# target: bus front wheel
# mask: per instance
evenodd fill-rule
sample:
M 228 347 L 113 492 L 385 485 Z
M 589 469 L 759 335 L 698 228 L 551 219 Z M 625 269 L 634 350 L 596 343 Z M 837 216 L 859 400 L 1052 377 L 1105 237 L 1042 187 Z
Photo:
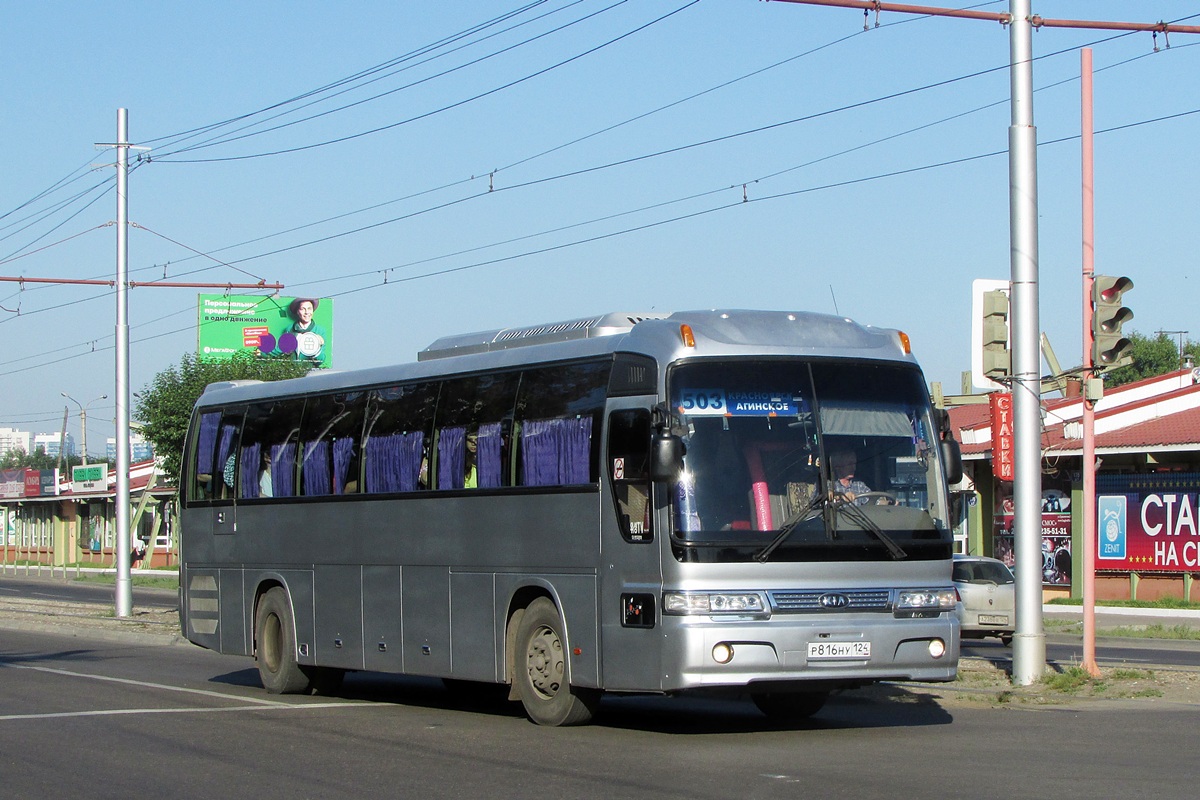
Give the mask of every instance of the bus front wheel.
M 267 691 L 272 694 L 285 694 L 305 691 L 309 686 L 309 680 L 296 661 L 294 624 L 290 607 L 285 590 L 276 586 L 265 593 L 259 603 L 255 619 L 256 659 L 261 680 Z
M 521 618 L 517 634 L 515 658 L 517 693 L 530 719 L 538 724 L 550 726 L 564 726 L 584 724 L 590 720 L 599 699 L 599 691 L 569 686 L 568 680 L 567 657 L 563 623 L 556 607 L 548 598 L 538 598 L 530 604 Z

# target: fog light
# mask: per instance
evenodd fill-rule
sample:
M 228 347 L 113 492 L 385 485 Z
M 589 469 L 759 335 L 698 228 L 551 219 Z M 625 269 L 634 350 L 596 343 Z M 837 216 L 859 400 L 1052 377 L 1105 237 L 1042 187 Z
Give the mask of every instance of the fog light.
M 928 649 L 932 658 L 939 659 L 946 653 L 946 647 L 944 641 L 940 639 L 933 639 L 929 641 Z
M 726 664 L 730 662 L 734 655 L 734 651 L 732 645 L 725 643 L 717 643 L 712 650 L 712 656 L 715 661 L 720 664 Z

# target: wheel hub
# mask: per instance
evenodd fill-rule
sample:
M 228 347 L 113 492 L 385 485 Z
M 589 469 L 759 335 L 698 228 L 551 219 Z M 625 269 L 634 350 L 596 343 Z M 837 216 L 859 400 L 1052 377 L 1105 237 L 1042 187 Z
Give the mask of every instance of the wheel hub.
M 552 697 L 559 691 L 564 673 L 564 660 L 561 640 L 553 630 L 543 627 L 532 638 L 527 655 L 528 672 L 531 684 L 540 695 L 547 698 Z

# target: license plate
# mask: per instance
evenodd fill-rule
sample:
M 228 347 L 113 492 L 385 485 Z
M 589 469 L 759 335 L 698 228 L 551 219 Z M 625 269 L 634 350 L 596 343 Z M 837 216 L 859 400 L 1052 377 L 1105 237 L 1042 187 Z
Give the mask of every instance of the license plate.
M 854 642 L 809 642 L 808 647 L 808 659 L 866 659 L 871 657 L 871 642 L 856 641 Z
M 980 615 L 978 618 L 980 624 L 1003 625 L 1009 624 L 1009 617 L 1002 615 Z

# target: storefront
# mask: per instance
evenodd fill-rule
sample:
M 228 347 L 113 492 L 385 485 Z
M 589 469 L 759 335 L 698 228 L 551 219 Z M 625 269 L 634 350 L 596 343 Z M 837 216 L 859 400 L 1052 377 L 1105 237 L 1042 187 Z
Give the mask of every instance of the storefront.
M 107 470 L 107 480 L 98 481 L 94 491 L 73 491 L 81 487 L 58 479 L 57 471 L 11 470 L 0 474 L 0 565 L 86 566 L 111 567 L 116 563 L 115 493 L 115 473 Z M 134 560 L 140 566 L 171 566 L 176 562 L 177 548 L 173 508 L 175 489 L 155 487 L 154 462 L 149 461 L 130 466 L 131 518 L 135 534 L 133 549 Z
M 1085 534 L 1096 538 L 1097 599 L 1154 599 L 1166 597 L 1197 599 L 1192 590 L 1195 576 L 1200 574 L 1200 412 L 1200 387 L 1191 371 L 1181 371 L 1110 390 L 1096 408 L 1096 527 L 1085 533 L 1082 521 L 1082 405 L 1078 397 L 1044 401 L 1044 426 L 1042 438 L 1041 515 L 1042 578 L 1046 597 L 1082 594 L 1082 552 Z M 963 551 L 989 555 L 1014 564 L 1012 481 L 997 476 L 996 437 L 991 406 L 982 404 L 951 409 L 951 419 L 963 445 L 968 503 L 974 507 Z

